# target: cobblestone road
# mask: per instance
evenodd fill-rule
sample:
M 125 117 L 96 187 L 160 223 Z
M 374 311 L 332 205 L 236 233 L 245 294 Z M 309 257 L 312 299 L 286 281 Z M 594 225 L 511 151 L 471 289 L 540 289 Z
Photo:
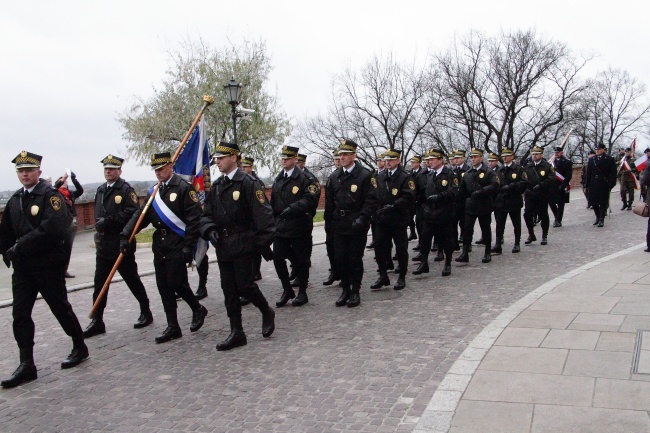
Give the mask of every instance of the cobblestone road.
M 261 337 L 261 317 L 251 305 L 244 308 L 244 326 L 248 336 L 248 346 L 228 352 L 217 352 L 213 346 L 229 333 L 216 265 L 211 265 L 209 296 L 204 303 L 210 312 L 201 331 L 189 333 L 190 311 L 184 303 L 178 307 L 184 338 L 158 346 L 152 342 L 164 327 L 164 316 L 153 276 L 144 278 L 155 314 L 154 326 L 137 331 L 131 327 L 138 314 L 137 304 L 123 283 L 113 285 L 106 314 L 107 334 L 87 340 L 92 357 L 78 368 L 60 371 L 59 362 L 70 352 L 70 342 L 40 299 L 33 312 L 37 328 L 35 355 L 40 379 L 15 389 L 0 391 L 0 429 L 4 432 L 87 432 L 91 431 L 144 432 L 322 432 L 326 431 L 411 432 L 443 376 L 474 336 L 506 307 L 547 280 L 594 259 L 644 241 L 646 220 L 616 208 L 603 229 L 592 227 L 593 213 L 585 209 L 585 200 L 576 200 L 567 206 L 564 227 L 551 230 L 548 246 L 525 246 L 519 255 L 510 254 L 512 235 L 508 226 L 504 255 L 494 257 L 491 265 L 480 264 L 482 254 L 476 246 L 466 267 L 453 267 L 451 278 L 440 278 L 441 263 L 433 264 L 431 274 L 416 277 L 408 274 L 406 290 L 371 293 L 368 288 L 376 277 L 372 252 L 366 254 L 361 308 L 334 308 L 340 290 L 319 285 L 328 269 L 324 246 L 314 247 L 310 302 L 305 307 L 277 309 L 277 328 L 271 340 Z M 11 329 L 11 308 L 0 309 L 0 375 L 8 376 L 16 366 L 18 356 Z M 281 293 L 271 263 L 264 263 L 261 287 L 273 305 Z M 70 293 L 70 300 L 85 328 L 92 291 Z M 191 275 L 191 285 L 197 285 L 196 273 Z M 611 203 L 618 203 L 614 193 Z

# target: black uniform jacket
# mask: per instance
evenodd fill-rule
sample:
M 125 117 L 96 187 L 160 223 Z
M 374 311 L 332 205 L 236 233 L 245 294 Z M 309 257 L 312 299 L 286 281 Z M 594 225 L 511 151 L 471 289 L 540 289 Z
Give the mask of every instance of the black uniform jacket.
M 307 177 L 309 179 L 317 186 L 317 199 L 320 200 L 321 192 L 321 188 L 320 183 L 318 179 L 314 173 L 313 173 L 305 167 L 302 171 Z M 316 213 L 316 208 L 314 208 L 312 212 L 312 218 Z
M 453 170 L 455 174 L 459 181 L 459 185 L 461 183 L 465 173 L 471 168 L 468 163 L 463 163 L 463 165 L 454 167 Z M 465 206 L 465 201 L 464 199 L 460 199 L 456 201 L 456 209 L 462 211 L 464 211 L 463 210 Z
M 428 181 L 428 176 L 430 172 L 428 168 L 421 168 L 415 176 L 413 180 L 415 184 L 415 194 L 416 204 L 422 207 L 426 205 L 427 197 L 426 193 L 426 189 Z
M 460 180 L 459 199 L 465 202 L 465 213 L 469 215 L 487 215 L 494 211 L 494 198 L 498 192 L 500 183 L 499 179 L 493 170 L 489 169 L 485 163 L 482 163 L 477 170 L 472 167 L 464 174 Z M 477 197 L 472 197 L 473 193 L 480 190 L 480 195 Z
M 536 166 L 532 159 L 524 168 L 527 178 L 528 184 L 528 188 L 524 194 L 532 199 L 541 198 L 548 199 L 551 190 L 555 184 L 555 175 L 553 166 L 545 159 L 540 160 Z M 534 188 L 539 185 L 540 188 L 536 190 Z
M 216 229 L 219 239 L 216 249 L 218 261 L 231 261 L 252 256 L 258 254 L 261 247 L 266 247 L 272 243 L 275 233 L 275 224 L 271 207 L 267 199 L 261 183 L 253 177 L 238 169 L 235 173 L 232 181 L 227 181 L 223 175 L 213 183 L 210 191 L 206 198 L 200 229 L 201 235 L 204 239 L 208 238 L 209 232 Z
M 294 238 L 295 237 L 310 236 L 313 228 L 313 217 L 317 207 L 320 194 L 320 187 L 308 176 L 296 166 L 289 178 L 284 179 L 284 170 L 277 176 L 273 185 L 270 199 L 276 226 L 275 236 Z M 281 219 L 280 215 L 286 208 L 291 208 L 290 216 Z
M 344 174 L 344 168 L 340 167 L 331 174 L 328 180 L 326 190 L 326 200 L 324 216 L 327 230 L 342 234 L 353 234 L 352 225 L 356 218 L 361 218 L 365 226 L 364 233 L 368 230 L 371 219 L 376 212 L 377 204 L 377 182 L 370 171 L 356 162 L 353 169 L 349 174 Z
M 454 220 L 455 216 L 456 201 L 458 196 L 459 182 L 455 172 L 450 167 L 443 167 L 439 175 L 436 175 L 436 171 L 429 171 L 425 177 L 427 181 L 424 195 L 427 197 L 434 195 L 439 195 L 438 201 L 434 204 L 429 204 L 425 199 L 423 204 L 424 210 L 424 217 L 426 221 L 437 223 Z
M 68 257 L 64 244 L 64 240 L 69 230 L 72 218 L 63 198 L 59 192 L 40 178 L 38 183 L 26 198 L 23 194 L 23 188 L 17 190 L 7 202 L 0 225 L 0 252 L 4 252 L 16 243 L 16 255 L 13 261 L 13 267 L 16 272 L 26 271 L 30 272 L 39 271 L 63 265 Z
M 109 258 L 117 258 L 119 251 L 120 234 L 135 212 L 138 212 L 138 199 L 135 192 L 129 183 L 120 178 L 108 189 L 106 183 L 99 186 L 95 196 L 95 219 L 104 218 L 104 227 L 102 231 L 97 231 L 95 238 L 97 253 L 99 256 Z
M 140 231 L 151 223 L 155 229 L 152 248 L 155 260 L 182 260 L 182 251 L 194 251 L 199 235 L 199 222 L 201 215 L 201 209 L 197 195 L 192 186 L 176 174 L 173 174 L 166 188 L 161 186 L 157 193 L 170 210 L 181 220 L 186 224 L 184 237 L 179 235 L 166 225 L 151 205 L 143 220 Z M 121 237 L 125 238 L 129 237 L 142 210 L 138 210 L 134 214 L 121 233 Z M 147 194 L 146 200 L 147 202 L 151 194 Z
M 522 195 L 528 187 L 527 174 L 519 164 L 513 162 L 509 167 L 503 166 L 497 168 L 496 173 L 500 181 L 502 187 L 498 193 L 495 202 L 495 210 L 503 212 L 511 212 L 519 210 L 524 206 Z
M 393 175 L 389 177 L 390 170 L 385 171 L 376 177 L 378 202 L 376 223 L 388 225 L 401 226 L 406 227 L 411 219 L 413 206 L 415 199 L 415 184 L 410 174 L 405 171 L 402 167 L 397 167 Z M 385 211 L 381 209 L 387 205 L 393 205 L 393 207 Z
M 590 204 L 595 205 L 605 205 L 609 203 L 609 198 L 610 190 L 616 185 L 617 173 L 617 169 L 615 161 L 611 156 L 605 154 L 594 156 L 588 160 L 585 188 L 588 188 L 588 199 Z
M 559 174 L 564 177 L 563 181 L 556 177 L 555 182 L 551 190 L 551 194 L 553 198 L 557 200 L 564 199 L 566 189 L 569 185 L 572 177 L 573 171 L 572 166 L 572 162 L 563 156 L 561 156 L 553 161 L 555 172 Z

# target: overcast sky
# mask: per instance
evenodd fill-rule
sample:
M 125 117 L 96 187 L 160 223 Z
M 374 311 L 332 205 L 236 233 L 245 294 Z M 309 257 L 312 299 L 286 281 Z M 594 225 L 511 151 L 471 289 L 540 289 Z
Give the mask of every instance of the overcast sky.
M 179 41 L 201 38 L 216 48 L 244 38 L 265 40 L 274 68 L 270 84 L 286 112 L 294 121 L 326 109 L 332 76 L 347 65 L 361 66 L 375 54 L 392 52 L 398 59 L 424 62 L 426 57 L 449 46 L 454 35 L 463 35 L 473 28 L 492 35 L 502 30 L 535 28 L 539 34 L 567 43 L 571 49 L 593 52 L 600 56 L 590 64 L 590 74 L 609 65 L 623 68 L 645 83 L 650 85 L 650 62 L 646 50 L 650 40 L 649 5 L 640 1 L 554 1 L 536 2 L 514 1 L 337 1 L 235 1 L 83 1 L 3 1 L 0 10 L 0 135 L 0 191 L 20 187 L 10 160 L 23 149 L 43 155 L 42 173 L 57 178 L 69 166 L 83 183 L 103 180 L 101 160 L 108 153 L 124 156 L 126 144 L 116 117 L 133 101 L 133 94 L 147 98 L 160 84 L 168 64 L 167 50 L 178 46 Z M 126 161 L 123 177 L 132 180 L 154 180 L 150 167 L 140 167 L 133 161 Z M 223 102 L 223 89 L 215 89 L 214 96 Z M 639 138 L 640 147 L 649 144 Z

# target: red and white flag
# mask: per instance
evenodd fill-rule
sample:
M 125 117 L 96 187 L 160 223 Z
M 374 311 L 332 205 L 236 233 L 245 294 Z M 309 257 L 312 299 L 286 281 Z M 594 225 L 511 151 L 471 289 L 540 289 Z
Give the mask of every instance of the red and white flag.
M 625 158 L 624 158 L 622 163 L 622 167 L 627 170 L 627 174 L 634 182 L 635 186 L 635 190 L 639 190 L 640 189 L 640 185 L 638 180 L 635 174 L 631 171 L 631 166 L 630 168 L 629 164 Z
M 644 153 L 644 154 L 635 161 L 635 165 L 639 173 L 643 171 L 645 168 L 647 164 L 648 159 L 647 154 Z

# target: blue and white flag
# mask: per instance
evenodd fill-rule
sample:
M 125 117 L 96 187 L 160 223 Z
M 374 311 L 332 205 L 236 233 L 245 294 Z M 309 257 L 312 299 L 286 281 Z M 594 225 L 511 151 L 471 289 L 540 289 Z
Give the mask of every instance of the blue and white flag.
M 180 236 L 185 237 L 186 224 L 176 215 L 175 215 L 163 200 L 160 194 L 156 194 L 154 199 L 152 205 L 154 209 L 163 222 L 172 230 Z M 149 191 L 150 194 L 152 194 L 155 187 L 154 185 Z

